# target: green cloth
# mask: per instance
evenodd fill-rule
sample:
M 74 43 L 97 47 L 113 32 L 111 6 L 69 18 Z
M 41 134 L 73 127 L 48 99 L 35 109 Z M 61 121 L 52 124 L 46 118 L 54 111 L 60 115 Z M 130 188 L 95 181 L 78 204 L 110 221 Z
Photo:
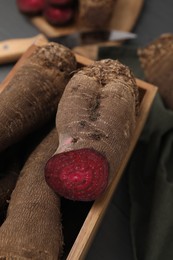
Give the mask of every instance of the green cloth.
M 157 94 L 152 105 L 147 121 L 126 169 L 126 173 L 129 177 L 129 193 L 131 206 L 130 213 L 130 224 L 132 241 L 134 256 L 135 260 L 173 260 L 173 111 L 165 108 L 159 94 Z M 100 49 L 99 58 L 109 58 L 118 59 L 132 69 L 136 77 L 143 79 L 143 73 L 140 67 L 138 58 L 134 49 L 130 50 L 123 47 L 112 47 L 110 48 L 104 48 Z
M 129 190 L 131 205 L 131 213 L 130 217 L 131 225 L 131 231 L 135 260 L 169 260 L 173 259 L 173 159 L 173 111 L 166 110 L 158 93 L 151 108 L 150 114 L 128 166 L 127 169 L 129 176 Z

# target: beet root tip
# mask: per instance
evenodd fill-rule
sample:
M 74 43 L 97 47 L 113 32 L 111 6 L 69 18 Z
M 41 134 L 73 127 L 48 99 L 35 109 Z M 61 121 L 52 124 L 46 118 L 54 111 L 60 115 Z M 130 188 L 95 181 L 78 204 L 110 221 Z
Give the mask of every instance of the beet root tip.
M 82 201 L 91 201 L 97 199 L 105 190 L 107 186 L 108 182 L 109 168 L 107 159 L 100 153 L 92 149 L 88 148 L 82 148 L 84 149 L 75 150 L 61 153 L 57 154 L 50 158 L 45 167 L 45 179 L 48 185 L 57 193 L 61 196 L 71 200 Z

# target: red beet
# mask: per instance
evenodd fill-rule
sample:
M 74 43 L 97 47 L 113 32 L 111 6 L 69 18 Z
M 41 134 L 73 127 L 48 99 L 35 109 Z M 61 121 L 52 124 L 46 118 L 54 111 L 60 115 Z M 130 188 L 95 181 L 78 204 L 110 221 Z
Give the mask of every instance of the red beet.
M 69 4 L 73 3 L 73 0 L 47 0 L 48 5 L 49 4 L 61 6 L 69 5 Z
M 93 149 L 85 148 L 84 149 L 74 150 L 60 153 L 53 156 L 47 163 L 45 169 L 45 178 L 48 185 L 56 192 L 60 195 L 68 199 L 82 201 L 90 201 L 94 200 L 103 193 L 108 183 L 108 178 L 109 168 L 107 160 L 102 154 Z
M 46 6 L 45 11 L 44 9 L 43 15 L 47 21 L 51 24 L 56 25 L 64 25 L 71 21 L 73 19 L 74 15 L 74 10 L 71 8 L 59 8 L 51 6 Z
M 24 13 L 30 14 L 34 14 L 42 12 L 42 11 L 44 8 L 45 4 L 45 0 L 17 0 L 17 5 L 20 11 Z

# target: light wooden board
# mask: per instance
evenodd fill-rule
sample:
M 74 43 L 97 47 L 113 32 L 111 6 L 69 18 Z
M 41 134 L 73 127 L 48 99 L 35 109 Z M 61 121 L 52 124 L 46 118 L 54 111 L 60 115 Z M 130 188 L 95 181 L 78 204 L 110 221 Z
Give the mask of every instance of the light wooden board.
M 38 35 L 28 38 L 23 38 L 9 39 L 4 41 L 0 41 L 0 65 L 12 62 L 16 62 L 26 51 L 34 42 L 39 42 L 44 44 L 44 43 L 48 42 L 48 39 L 42 34 L 38 34 Z
M 157 91 L 156 87 L 143 81 L 136 79 L 138 88 L 140 93 L 142 93 L 142 97 L 140 103 L 140 109 L 139 114 L 137 120 L 136 128 L 128 151 L 125 155 L 123 160 L 113 178 L 109 186 L 101 197 L 94 202 L 88 214 L 72 247 L 69 253 L 68 252 L 67 260 L 81 260 L 85 259 L 86 254 L 92 242 L 101 222 L 104 215 L 113 195 L 122 176 L 125 168 L 131 156 L 137 142 L 144 126 L 147 118 L 154 98 Z M 35 42 L 26 52 L 20 59 L 13 68 L 7 77 L 0 86 L 0 92 L 5 88 L 18 69 L 21 67 L 37 46 L 43 44 L 44 42 L 40 42 Z M 79 65 L 85 66 L 91 64 L 93 61 L 85 57 L 75 54 Z

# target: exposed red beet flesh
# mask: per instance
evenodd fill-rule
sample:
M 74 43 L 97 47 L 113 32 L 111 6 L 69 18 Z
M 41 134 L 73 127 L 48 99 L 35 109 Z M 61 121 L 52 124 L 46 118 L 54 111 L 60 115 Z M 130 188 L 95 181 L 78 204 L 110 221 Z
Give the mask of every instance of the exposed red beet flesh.
M 97 199 L 105 190 L 107 186 L 108 182 L 109 168 L 107 159 L 100 153 L 93 149 L 85 148 L 83 149 L 75 150 L 61 153 L 57 154 L 50 158 L 46 165 L 45 170 L 45 178 L 48 185 L 57 193 L 63 197 L 71 200 L 82 201 L 91 201 Z
M 42 12 L 44 8 L 45 4 L 45 0 L 17 0 L 17 5 L 20 11 L 27 14 L 34 14 Z
M 59 8 L 51 6 L 46 6 L 45 10 L 43 11 L 43 15 L 48 22 L 53 25 L 64 25 L 71 21 L 73 19 L 74 15 L 74 10 L 71 8 Z

